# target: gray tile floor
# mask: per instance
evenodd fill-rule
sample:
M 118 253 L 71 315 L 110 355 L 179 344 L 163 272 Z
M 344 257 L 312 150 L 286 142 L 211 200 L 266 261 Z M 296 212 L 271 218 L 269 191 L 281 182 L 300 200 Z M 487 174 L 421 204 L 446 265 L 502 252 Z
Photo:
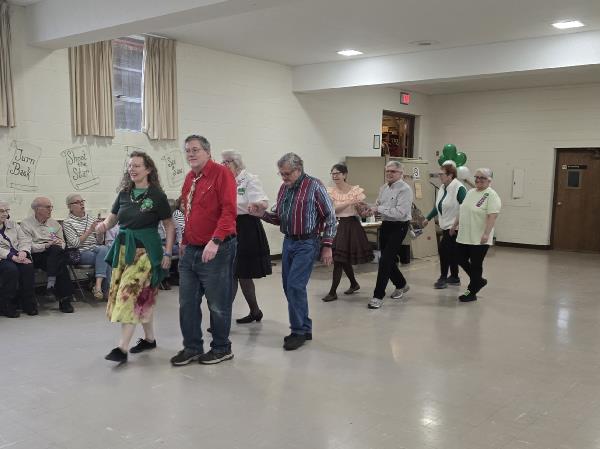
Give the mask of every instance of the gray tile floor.
M 63 315 L 50 306 L 38 317 L 0 318 L 0 449 L 198 448 L 383 449 L 391 448 L 440 449 L 573 449 L 600 448 L 600 331 L 599 320 L 600 255 L 593 255 L 495 248 L 485 262 L 489 284 L 475 304 L 457 303 L 458 289 L 432 290 L 438 267 L 435 259 L 417 261 L 405 270 L 412 289 L 403 301 L 388 300 L 380 311 L 365 308 L 375 279 L 373 266 L 363 267 L 359 278 L 363 289 L 355 295 L 325 304 L 318 299 L 328 291 L 330 269 L 317 267 L 309 287 L 315 339 L 294 353 L 282 351 L 282 337 L 287 334 L 287 309 L 281 293 L 278 266 L 274 275 L 256 283 L 265 318 L 260 324 L 232 325 L 233 361 L 213 366 L 170 367 L 169 359 L 180 347 L 176 290 L 161 292 L 156 316 L 158 349 L 132 357 L 127 365 L 116 367 L 102 358 L 115 344 L 119 328 L 105 321 L 102 304 L 77 303 L 74 315 Z M 234 310 L 236 318 L 246 313 L 244 300 L 238 296 Z M 340 291 L 348 285 L 344 279 Z

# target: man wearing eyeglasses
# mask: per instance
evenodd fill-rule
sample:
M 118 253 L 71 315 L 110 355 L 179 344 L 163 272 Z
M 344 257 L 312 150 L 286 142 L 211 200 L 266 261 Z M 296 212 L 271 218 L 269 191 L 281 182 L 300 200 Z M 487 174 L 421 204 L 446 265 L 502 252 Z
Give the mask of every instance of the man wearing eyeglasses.
M 380 229 L 379 242 L 381 254 L 379 261 L 376 285 L 372 299 L 368 304 L 369 309 L 379 309 L 383 304 L 387 285 L 390 279 L 395 286 L 395 291 L 389 296 L 394 299 L 400 299 L 409 289 L 407 282 L 397 266 L 397 257 L 400 251 L 402 243 L 408 231 L 411 218 L 411 210 L 413 199 L 413 193 L 409 185 L 403 181 L 403 165 L 397 161 L 389 161 L 385 167 L 385 173 L 386 183 L 380 189 L 377 201 L 371 212 L 381 214 L 382 218 L 382 225 Z
M 282 275 L 284 290 L 287 300 L 291 334 L 284 338 L 284 350 L 295 350 L 312 338 L 312 322 L 309 316 L 307 293 L 307 286 L 313 267 L 313 263 L 320 252 L 321 260 L 329 266 L 332 262 L 332 245 L 337 225 L 334 207 L 324 185 L 317 179 L 308 175 L 304 172 L 302 159 L 296 153 L 287 153 L 278 162 L 279 174 L 283 181 L 278 194 L 274 212 L 266 212 L 264 206 L 257 203 L 249 205 L 249 212 L 272 224 L 279 225 L 281 232 L 285 234 L 282 253 Z
M 233 266 L 237 247 L 236 232 L 237 197 L 235 180 L 231 171 L 223 165 L 214 162 L 211 158 L 211 145 L 204 136 L 192 135 L 185 138 L 185 157 L 191 169 L 185 178 L 181 196 L 185 225 L 182 242 L 183 254 L 179 262 L 180 283 L 179 288 L 180 314 L 180 325 L 183 337 L 183 349 L 170 359 L 173 365 L 180 366 L 196 361 L 202 364 L 216 364 L 233 358 L 229 336 L 230 331 L 233 297 Z M 205 294 L 210 314 L 210 323 L 212 335 L 211 351 L 204 353 L 201 325 L 202 321 L 201 302 Z
M 21 229 L 32 238 L 32 255 L 34 267 L 43 269 L 47 274 L 47 290 L 54 293 L 59 301 L 59 310 L 64 313 L 73 313 L 74 309 L 71 303 L 73 288 L 67 267 L 67 260 L 65 250 L 65 241 L 61 225 L 51 217 L 53 206 L 51 200 L 45 197 L 36 197 L 31 204 L 34 215 L 22 220 Z

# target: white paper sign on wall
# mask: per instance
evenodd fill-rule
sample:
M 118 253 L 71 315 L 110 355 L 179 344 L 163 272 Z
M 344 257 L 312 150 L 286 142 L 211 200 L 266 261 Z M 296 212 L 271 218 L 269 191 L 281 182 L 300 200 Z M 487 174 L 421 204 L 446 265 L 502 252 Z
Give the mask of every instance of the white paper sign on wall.
M 65 159 L 68 176 L 73 187 L 77 190 L 85 190 L 99 184 L 99 178 L 93 174 L 90 152 L 88 146 L 81 146 L 64 150 L 60 153 Z
M 37 165 L 41 154 L 41 148 L 25 142 L 19 142 L 13 141 L 10 146 L 12 151 L 12 156 L 8 164 L 7 177 L 7 187 L 17 190 L 32 192 L 38 190 L 36 183 L 35 177 Z
M 164 163 L 168 186 L 180 188 L 183 183 L 185 176 L 184 162 L 183 160 L 182 151 L 178 149 L 171 150 L 161 158 Z
M 419 167 L 414 167 L 413 170 L 413 178 L 416 179 L 420 179 L 420 171 Z

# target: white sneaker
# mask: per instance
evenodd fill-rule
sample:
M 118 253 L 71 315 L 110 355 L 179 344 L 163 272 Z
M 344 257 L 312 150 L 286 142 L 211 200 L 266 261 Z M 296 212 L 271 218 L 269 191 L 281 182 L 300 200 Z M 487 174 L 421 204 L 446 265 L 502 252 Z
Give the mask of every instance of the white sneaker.
M 394 299 L 399 299 L 403 297 L 404 293 L 408 292 L 410 288 L 407 283 L 403 288 L 397 289 L 395 289 L 393 293 L 389 296 Z
M 368 304 L 368 308 L 371 309 L 379 309 L 383 304 L 384 299 L 372 298 Z

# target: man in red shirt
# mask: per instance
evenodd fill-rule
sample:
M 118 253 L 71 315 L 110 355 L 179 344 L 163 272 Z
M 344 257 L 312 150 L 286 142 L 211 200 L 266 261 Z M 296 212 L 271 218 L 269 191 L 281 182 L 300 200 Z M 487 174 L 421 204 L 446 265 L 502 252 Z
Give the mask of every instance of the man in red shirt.
M 236 232 L 236 183 L 231 171 L 226 167 L 212 161 L 209 141 L 200 135 L 191 135 L 185 139 L 185 149 L 186 159 L 191 169 L 184 182 L 181 198 L 185 219 L 185 228 L 182 241 L 183 253 L 179 262 L 180 282 L 179 290 L 180 312 L 180 326 L 183 337 L 183 349 L 171 359 L 171 363 L 176 366 L 185 365 L 197 360 L 203 364 L 214 364 L 233 358 L 229 337 L 233 298 L 233 266 L 237 247 Z M 209 310 L 212 335 L 211 350 L 204 354 L 201 324 L 202 320 L 201 303 L 203 295 L 206 295 Z

